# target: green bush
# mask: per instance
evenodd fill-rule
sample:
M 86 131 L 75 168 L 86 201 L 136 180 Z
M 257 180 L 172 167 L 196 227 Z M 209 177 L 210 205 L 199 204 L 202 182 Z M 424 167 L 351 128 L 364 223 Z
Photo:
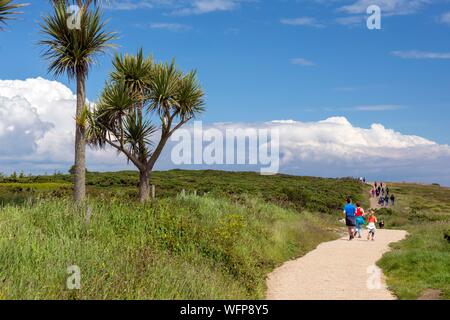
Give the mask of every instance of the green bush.
M 360 201 L 367 206 L 367 200 L 363 194 L 365 186 L 353 179 L 329 179 L 309 177 L 300 177 L 284 175 L 264 176 L 250 172 L 228 172 L 207 170 L 203 171 L 194 171 L 173 170 L 162 172 L 154 172 L 151 177 L 151 184 L 155 185 L 158 198 L 168 198 L 176 196 L 183 189 L 192 193 L 195 189 L 198 194 L 212 193 L 230 198 L 238 197 L 242 194 L 250 194 L 257 196 L 286 208 L 334 214 L 341 210 L 347 196 L 352 196 L 355 201 Z M 86 176 L 88 195 L 92 197 L 115 197 L 119 194 L 127 194 L 126 199 L 133 198 L 138 200 L 138 173 L 133 171 L 125 171 L 123 172 L 110 172 L 102 173 L 88 172 Z M 61 185 L 71 188 L 72 176 L 59 174 L 49 176 L 36 176 L 17 178 L 18 182 L 11 183 L 7 178 L 0 179 L 0 195 L 7 190 L 29 196 L 28 192 L 24 189 L 12 191 L 13 187 L 31 186 L 40 194 L 44 193 L 63 196 L 71 193 L 66 189 L 61 192 Z

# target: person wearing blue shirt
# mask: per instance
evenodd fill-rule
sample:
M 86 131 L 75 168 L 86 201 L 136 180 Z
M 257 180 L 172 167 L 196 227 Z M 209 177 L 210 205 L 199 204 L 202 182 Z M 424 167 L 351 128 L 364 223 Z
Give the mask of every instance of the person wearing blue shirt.
M 347 201 L 347 202 L 344 208 L 343 212 L 345 215 L 346 226 L 348 227 L 349 239 L 350 241 L 354 238 L 356 231 L 355 232 L 356 220 L 356 210 L 357 210 L 356 206 L 352 203 L 352 199 L 348 196 Z

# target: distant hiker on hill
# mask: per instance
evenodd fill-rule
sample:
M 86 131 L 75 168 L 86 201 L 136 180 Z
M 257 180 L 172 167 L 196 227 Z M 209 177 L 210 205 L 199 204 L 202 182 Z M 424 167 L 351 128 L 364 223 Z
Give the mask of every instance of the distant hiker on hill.
M 384 197 L 379 197 L 378 201 L 378 205 L 380 206 L 384 206 Z
M 386 193 L 386 196 L 384 198 L 385 206 L 389 206 L 389 197 Z
M 392 207 L 393 206 L 395 205 L 395 196 L 393 193 L 390 197 Z
M 389 195 L 390 190 L 387 186 L 386 188 L 385 191 L 386 189 L 386 194 Z
M 373 242 L 374 240 L 376 229 L 376 225 L 377 219 L 373 210 L 369 214 L 368 219 L 368 223 L 367 228 L 369 232 L 367 238 L 367 240 L 371 240 L 369 239 L 371 238 Z
M 378 185 L 376 181 L 374 184 L 375 189 L 377 189 Z
M 357 210 L 356 206 L 352 203 L 352 198 L 348 197 L 346 202 L 347 202 L 345 206 L 344 207 L 343 213 L 345 214 L 345 219 L 346 225 L 348 228 L 349 240 L 353 240 L 354 236 L 355 236 L 356 216 L 356 210 Z
M 355 221 L 356 223 L 356 231 L 355 236 L 358 235 L 358 238 L 361 238 L 362 232 L 362 226 L 363 226 L 365 222 L 364 215 L 365 217 L 365 212 L 360 203 L 358 202 L 356 202 L 356 207 L 357 207 L 355 215 L 356 217 Z
M 375 196 L 376 191 L 374 190 L 376 189 L 372 188 L 371 193 L 372 198 L 376 197 Z

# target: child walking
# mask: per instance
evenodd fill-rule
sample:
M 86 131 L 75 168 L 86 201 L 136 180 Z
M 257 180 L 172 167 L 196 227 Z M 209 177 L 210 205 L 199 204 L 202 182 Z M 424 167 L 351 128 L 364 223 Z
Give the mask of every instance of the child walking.
M 369 232 L 368 233 L 367 240 L 370 240 L 374 241 L 375 236 L 377 219 L 374 211 L 371 211 L 369 214 L 368 219 L 368 223 L 367 228 Z
M 355 237 L 357 234 L 359 239 L 360 238 L 362 237 L 362 226 L 363 226 L 365 222 L 364 218 L 365 214 L 364 210 L 359 202 L 357 202 L 356 205 L 357 209 L 356 210 L 356 228 Z

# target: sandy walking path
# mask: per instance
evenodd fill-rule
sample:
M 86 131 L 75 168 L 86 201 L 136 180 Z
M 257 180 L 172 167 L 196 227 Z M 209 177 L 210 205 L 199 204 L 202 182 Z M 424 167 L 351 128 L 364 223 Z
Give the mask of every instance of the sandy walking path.
M 389 248 L 389 244 L 404 239 L 407 233 L 401 230 L 377 230 L 375 241 L 366 241 L 367 231 L 364 229 L 363 238 L 349 241 L 347 236 L 337 240 L 320 244 L 317 248 L 299 259 L 287 262 L 269 274 L 267 282 L 268 289 L 267 294 L 267 299 L 272 300 L 381 300 L 396 299 L 387 288 L 381 270 L 375 264 Z M 371 205 L 377 207 L 376 199 L 371 199 Z

